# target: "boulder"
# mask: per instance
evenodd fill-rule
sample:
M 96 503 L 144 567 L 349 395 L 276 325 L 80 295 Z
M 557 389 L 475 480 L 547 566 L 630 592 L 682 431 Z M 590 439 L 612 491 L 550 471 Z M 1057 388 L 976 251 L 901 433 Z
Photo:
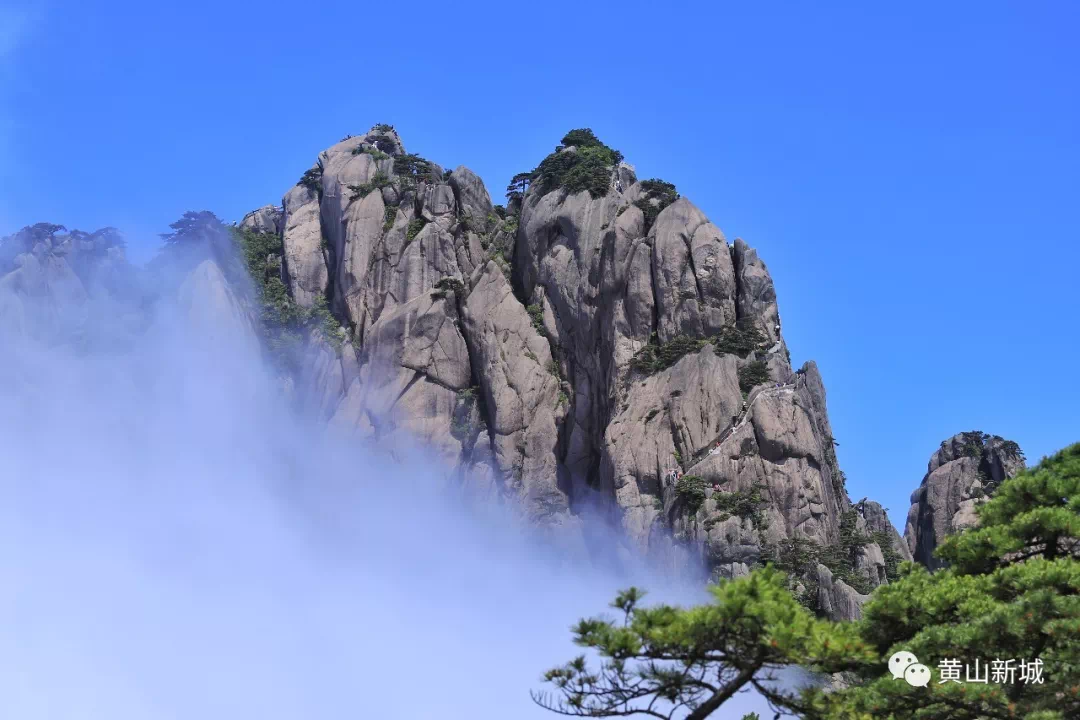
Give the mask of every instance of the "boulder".
M 1024 468 L 1024 456 L 1018 445 L 997 436 L 976 431 L 960 433 L 942 442 L 929 460 L 927 472 L 918 488 L 912 495 L 904 534 L 908 549 L 914 560 L 933 570 L 943 566 L 945 562 L 934 556 L 934 551 L 947 536 L 977 524 L 976 508 L 988 499 L 1004 479 L 1014 476 Z

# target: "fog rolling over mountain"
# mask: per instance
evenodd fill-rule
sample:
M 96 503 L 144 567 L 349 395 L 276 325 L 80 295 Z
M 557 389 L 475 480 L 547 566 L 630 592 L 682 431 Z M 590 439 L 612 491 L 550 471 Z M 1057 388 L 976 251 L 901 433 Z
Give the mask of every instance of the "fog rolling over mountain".
M 173 225 L 161 256 L 144 270 L 127 267 L 116 232 L 80 233 L 45 224 L 27 228 L 2 243 L 0 319 L 17 335 L 108 350 L 149 332 L 150 318 L 174 301 L 191 321 L 218 328 L 211 346 L 258 345 L 274 379 L 258 397 L 280 396 L 303 418 L 332 429 L 348 446 L 422 447 L 433 456 L 427 472 L 442 483 L 509 509 L 591 554 L 647 559 L 679 577 L 735 577 L 769 561 L 791 574 L 793 591 L 806 606 L 835 618 L 856 618 L 868 591 L 885 581 L 910 551 L 873 501 L 851 502 L 836 458 L 822 379 L 813 361 L 795 371 L 790 367 L 775 289 L 764 261 L 740 238 L 732 242 L 668 181 L 637 179 L 633 167 L 589 130 L 573 130 L 535 169 L 513 178 L 506 206 L 494 205 L 481 180 L 464 166 L 450 171 L 407 150 L 392 126 L 380 125 L 323 151 L 278 206 L 265 206 L 229 230 L 209 212 L 190 212 Z M 386 485 L 398 485 L 395 471 L 387 471 Z
M 572 654 L 567 627 L 633 583 L 650 589 L 654 599 L 700 602 L 705 578 L 737 578 L 768 562 L 784 572 L 798 601 L 820 616 L 855 620 L 872 589 L 891 581 L 905 558 L 928 564 L 943 534 L 974 523 L 973 508 L 1024 464 L 1016 443 L 981 433 L 958 434 L 935 453 L 901 539 L 878 502 L 850 499 L 834 449 L 823 378 L 814 362 L 791 368 L 775 289 L 763 259 L 742 239 L 731 240 L 666 180 L 637 180 L 633 167 L 586 129 L 574 130 L 533 169 L 512 179 L 506 206 L 494 205 L 480 178 L 463 166 L 451 171 L 407 151 L 393 127 L 380 125 L 326 149 L 283 199 L 228 227 L 207 211 L 189 212 L 172 225 L 159 255 L 144 268 L 126 263 L 123 238 L 111 228 L 89 233 L 39 223 L 0 241 L 0 444 L 6 468 L 0 479 L 0 572 L 10 581 L 0 603 L 0 715 L 31 719 L 64 717 L 491 717 L 543 715 L 527 698 L 545 670 Z
M 0 369 L 4 390 L 0 411 L 0 576 L 0 716 L 22 720 L 188 718 L 466 718 L 547 716 L 527 697 L 543 670 L 572 653 L 567 626 L 608 603 L 617 588 L 636 582 L 653 589 L 655 599 L 700 600 L 697 589 L 652 575 L 643 566 L 615 561 L 526 526 L 504 508 L 476 501 L 447 480 L 438 455 L 398 438 L 376 448 L 350 441 L 296 415 L 285 401 L 276 368 L 267 372 L 243 286 L 229 285 L 227 263 L 208 245 L 188 254 L 169 251 L 135 283 L 107 289 L 85 275 L 78 285 L 87 292 L 74 304 L 50 305 L 56 279 L 81 262 L 71 236 L 53 228 L 49 248 L 37 247 L 43 270 L 20 258 L 17 291 L 7 286 Z M 93 312 L 97 303 L 127 309 L 126 325 Z M 68 337 L 72 312 L 81 333 Z

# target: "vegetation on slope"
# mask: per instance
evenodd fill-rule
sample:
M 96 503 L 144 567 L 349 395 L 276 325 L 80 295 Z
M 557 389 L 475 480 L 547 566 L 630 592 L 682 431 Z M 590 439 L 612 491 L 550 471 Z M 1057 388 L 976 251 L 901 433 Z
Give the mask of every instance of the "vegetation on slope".
M 607 146 L 598 139 L 591 129 L 585 128 L 568 131 L 554 152 L 545 157 L 533 171 L 518 174 L 512 179 L 507 191 L 509 201 L 520 200 L 529 184 L 538 184 L 544 193 L 561 188 L 572 194 L 587 191 L 593 199 L 606 196 L 610 186 L 613 168 L 623 159 L 622 153 Z
M 534 701 L 562 714 L 595 717 L 726 718 L 721 708 L 741 688 L 753 687 L 777 709 L 807 720 L 870 719 L 975 720 L 982 718 L 1060 720 L 1080 716 L 1080 450 L 1077 443 L 1001 484 L 994 498 L 979 508 L 979 526 L 948 538 L 937 552 L 950 566 L 933 573 L 913 563 L 902 563 L 897 581 L 875 588 L 859 622 L 837 623 L 818 618 L 792 597 L 789 569 L 809 568 L 818 562 L 847 565 L 867 541 L 889 546 L 887 536 L 868 537 L 858 532 L 854 512 L 841 518 L 841 544 L 825 550 L 796 538 L 775 549 L 768 565 L 736 580 L 724 580 L 711 588 L 713 603 L 685 609 L 664 605 L 641 609 L 642 592 L 634 587 L 620 594 L 612 606 L 623 612 L 623 620 L 586 619 L 573 628 L 575 642 L 600 656 L 601 668 L 591 668 L 584 655 L 545 673 L 556 694 L 533 693 Z M 844 671 L 848 687 L 827 692 L 821 686 L 788 690 L 766 682 L 771 670 L 793 665 L 821 673 Z M 888 672 L 887 659 L 904 649 L 931 669 L 932 681 L 925 688 L 898 681 Z M 982 668 L 973 674 L 988 680 L 974 682 L 954 668 L 973 668 L 977 658 Z
M 766 338 L 757 328 L 747 322 L 740 322 L 733 325 L 725 326 L 712 338 L 694 338 L 684 335 L 677 336 L 665 343 L 660 343 L 654 333 L 647 345 L 635 354 L 630 363 L 631 368 L 646 374 L 650 374 L 664 370 L 673 365 L 685 355 L 698 351 L 708 344 L 712 344 L 716 352 L 723 354 L 734 354 L 744 359 L 751 353 L 764 351 L 766 344 Z M 754 382 L 750 387 L 768 380 L 767 369 L 763 380 L 761 378 L 760 366 L 746 373 L 746 382 Z
M 284 250 L 281 235 L 269 232 L 255 232 L 249 229 L 231 228 L 235 243 L 239 248 L 252 283 L 262 328 L 266 338 L 267 346 L 277 359 L 283 361 L 289 360 L 289 355 L 300 348 L 304 336 L 313 329 L 319 329 L 330 344 L 338 345 L 342 340 L 339 324 L 330 311 L 324 297 L 318 298 L 312 308 L 304 308 L 294 301 L 281 278 L 280 262 Z
M 657 216 L 667 207 L 676 201 L 680 197 L 673 184 L 656 178 L 641 181 L 642 197 L 634 203 L 642 212 L 644 216 L 644 231 L 647 233 L 654 223 Z

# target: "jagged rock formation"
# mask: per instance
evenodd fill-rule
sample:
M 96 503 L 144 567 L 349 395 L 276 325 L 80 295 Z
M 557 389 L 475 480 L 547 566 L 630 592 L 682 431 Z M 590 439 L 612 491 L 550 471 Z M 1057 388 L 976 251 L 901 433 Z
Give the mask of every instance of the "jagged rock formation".
M 530 516 L 548 522 L 564 522 L 584 503 L 610 507 L 631 541 L 647 552 L 681 542 L 723 576 L 742 574 L 787 538 L 802 538 L 821 550 L 841 543 L 841 515 L 853 512 L 834 453 L 822 379 L 813 362 L 793 373 L 781 329 L 776 293 L 766 265 L 741 238 L 731 242 L 699 209 L 663 181 L 637 181 L 634 169 L 587 131 L 576 131 L 533 172 L 518 177 L 507 209 L 494 205 L 481 180 L 464 166 L 450 172 L 407 152 L 393 128 L 380 126 L 326 149 L 278 207 L 267 206 L 246 216 L 240 227 L 281 236 L 280 274 L 294 302 L 309 309 L 324 301 L 347 332 L 347 342 L 316 341 L 294 382 L 308 408 L 360 437 L 384 440 L 400 434 L 424 439 L 445 459 L 449 474 L 523 502 Z M 813 583 L 832 612 L 853 617 L 861 596 L 823 566 Z M 869 542 L 839 572 L 850 580 L 862 576 L 870 588 L 886 579 L 881 547 Z M 863 505 L 859 526 L 897 536 L 883 515 Z M 686 473 L 680 485 L 670 474 L 677 468 Z
M 960 433 L 942 442 L 930 459 L 927 472 L 917 490 L 913 492 L 904 535 L 913 559 L 933 570 L 943 566 L 943 562 L 932 554 L 946 536 L 977 524 L 975 508 L 989 497 L 1002 481 L 1015 475 L 1025 468 L 1024 455 L 1018 445 L 999 436 L 975 431 Z
M 444 464 L 446 478 L 519 507 L 537 523 L 581 527 L 580 510 L 599 506 L 641 552 L 690 554 L 714 574 L 731 577 L 769 560 L 790 571 L 794 589 L 808 606 L 835 617 L 856 618 L 862 600 L 911 555 L 876 503 L 850 503 L 835 454 L 822 377 L 813 361 L 793 372 L 781 328 L 777 297 L 767 266 L 741 238 L 732 242 L 669 182 L 636 179 L 635 169 L 588 131 L 573 131 L 535 170 L 515 177 L 506 207 L 494 205 L 480 178 L 463 166 L 451 171 L 407 151 L 392 126 L 378 126 L 326 149 L 281 202 L 252 211 L 230 232 L 211 213 L 187 213 L 166 237 L 165 265 L 181 268 L 172 287 L 189 313 L 225 317 L 224 332 L 261 333 L 298 408 L 346 434 L 391 448 L 400 440 L 422 440 Z M 82 268 L 102 265 L 69 262 L 72 251 L 101 257 L 100 235 L 60 234 L 39 225 L 0 245 L 0 286 L 20 288 L 0 311 L 22 318 L 19 298 L 47 287 L 45 307 L 77 307 Z M 260 302 L 252 304 L 236 252 L 238 246 Z

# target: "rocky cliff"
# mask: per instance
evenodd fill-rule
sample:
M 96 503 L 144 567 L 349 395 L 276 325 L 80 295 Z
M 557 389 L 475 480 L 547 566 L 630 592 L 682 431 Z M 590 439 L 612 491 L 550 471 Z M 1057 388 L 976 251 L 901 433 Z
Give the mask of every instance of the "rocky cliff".
M 876 504 L 851 504 L 835 457 L 822 377 L 812 362 L 793 372 L 784 340 L 775 289 L 766 265 L 746 242 L 729 239 L 669 182 L 637 179 L 634 168 L 587 130 L 572 131 L 536 168 L 513 179 L 506 207 L 493 204 L 481 180 L 464 166 L 449 171 L 407 151 L 393 127 L 378 126 L 326 149 L 281 203 L 253 211 L 240 224 L 250 234 L 276 237 L 281 255 L 266 257 L 294 303 L 311 311 L 324 303 L 341 329 L 317 335 L 291 381 L 306 408 L 360 438 L 420 437 L 442 456 L 448 476 L 520 503 L 537 522 L 572 524 L 583 507 L 602 507 L 642 552 L 664 552 L 681 545 L 719 576 L 738 576 L 764 560 L 785 561 L 785 542 L 798 544 L 798 590 L 809 604 L 840 616 L 855 616 L 862 594 L 888 578 L 886 558 L 910 553 Z
M 928 540 L 905 544 L 876 502 L 851 503 L 835 454 L 823 380 L 813 361 L 793 370 L 782 331 L 776 292 L 766 264 L 743 239 L 731 240 L 669 182 L 637 179 L 634 168 L 587 130 L 573 130 L 536 168 L 513 178 L 505 206 L 494 204 L 482 181 L 465 166 L 449 170 L 407 151 L 392 127 L 381 125 L 326 149 L 281 201 L 249 213 L 236 228 L 226 229 L 209 213 L 188 213 L 171 227 L 161 259 L 140 275 L 123 262 L 122 245 L 112 230 L 89 234 L 36 225 L 0 243 L 0 317 L 5 327 L 34 327 L 31 308 L 56 322 L 93 305 L 90 287 L 107 286 L 116 295 L 116 277 L 143 278 L 125 289 L 136 319 L 147 296 L 139 286 L 172 287 L 186 312 L 225 316 L 236 333 L 259 335 L 299 410 L 356 439 L 391 448 L 420 440 L 434 454 L 447 480 L 519 508 L 534 521 L 587 535 L 586 523 L 609 518 L 635 549 L 731 578 L 767 561 L 787 570 L 803 603 L 831 617 L 856 618 L 865 594 L 894 575 L 898 561 L 926 554 Z M 929 492 L 912 516 L 921 536 L 939 538 L 950 524 L 937 518 L 938 496 Z M 992 479 L 1008 470 L 990 456 L 972 466 Z M 950 499 L 942 507 L 951 520 L 961 507 Z
M 975 431 L 960 433 L 944 441 L 930 458 L 927 471 L 919 487 L 912 495 L 905 530 L 906 543 L 915 561 L 935 570 L 944 564 L 932 554 L 946 536 L 977 524 L 976 507 L 987 500 L 1004 479 L 1012 477 L 1025 468 L 1024 454 L 1018 445 L 999 436 Z

